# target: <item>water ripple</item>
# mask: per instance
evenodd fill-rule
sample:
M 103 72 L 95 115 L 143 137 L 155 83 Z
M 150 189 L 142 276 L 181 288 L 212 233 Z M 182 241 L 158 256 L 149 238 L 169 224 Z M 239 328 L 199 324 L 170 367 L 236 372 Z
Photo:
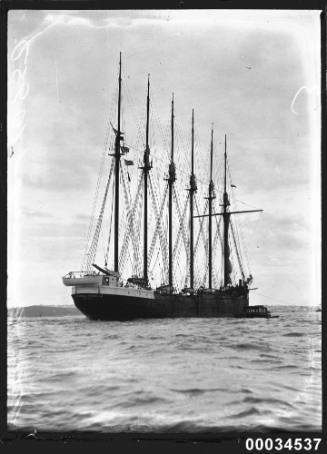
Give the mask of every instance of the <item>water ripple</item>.
M 189 319 L 144 320 L 124 323 L 91 321 L 81 317 L 51 317 L 9 320 L 8 325 L 8 427 L 22 430 L 89 430 L 109 432 L 201 433 L 243 430 L 319 430 L 321 425 L 321 324 L 317 324 L 317 314 L 305 308 L 278 308 L 281 317 L 275 320 Z

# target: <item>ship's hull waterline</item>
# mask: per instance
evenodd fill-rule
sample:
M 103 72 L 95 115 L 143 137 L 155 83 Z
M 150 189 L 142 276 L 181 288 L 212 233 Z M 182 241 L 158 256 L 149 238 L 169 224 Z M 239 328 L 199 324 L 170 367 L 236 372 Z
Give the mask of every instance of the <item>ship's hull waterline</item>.
M 226 296 L 211 294 L 189 295 L 174 294 L 170 295 L 161 295 L 152 293 L 152 297 L 139 296 L 131 294 L 122 294 L 97 291 L 90 292 L 85 289 L 74 289 L 72 295 L 75 304 L 78 309 L 89 318 L 95 320 L 112 320 L 123 321 L 136 319 L 157 318 L 206 317 L 234 317 L 235 314 L 243 313 L 245 309 L 249 305 L 248 298 L 248 294 L 236 296 Z

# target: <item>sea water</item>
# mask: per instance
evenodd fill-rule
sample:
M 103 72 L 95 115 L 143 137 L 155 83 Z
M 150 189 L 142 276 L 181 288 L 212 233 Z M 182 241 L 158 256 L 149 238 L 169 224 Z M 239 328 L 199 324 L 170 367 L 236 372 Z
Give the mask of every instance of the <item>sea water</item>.
M 18 430 L 125 432 L 180 432 L 184 433 L 265 430 L 275 429 L 308 431 L 321 429 L 321 313 L 310 307 L 271 307 L 272 313 L 279 313 L 280 317 L 272 319 L 254 319 L 212 318 L 139 320 L 127 322 L 90 321 L 83 316 L 8 318 L 8 428 Z

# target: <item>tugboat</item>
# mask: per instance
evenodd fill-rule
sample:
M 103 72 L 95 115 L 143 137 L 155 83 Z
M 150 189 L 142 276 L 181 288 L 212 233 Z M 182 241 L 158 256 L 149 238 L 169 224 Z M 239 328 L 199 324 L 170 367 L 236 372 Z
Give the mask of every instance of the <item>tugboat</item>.
M 252 305 L 254 306 L 249 306 L 245 309 L 243 313 L 235 314 L 234 313 L 234 317 L 241 318 L 277 318 L 280 316 L 278 315 L 272 315 L 270 311 L 265 306 L 261 305 Z
M 191 168 L 188 192 L 189 206 L 189 231 L 188 246 L 189 285 L 178 292 L 174 284 L 173 215 L 173 199 L 176 203 L 175 183 L 177 171 L 174 160 L 174 95 L 171 102 L 171 144 L 167 183 L 168 201 L 168 241 L 161 236 L 161 251 L 168 244 L 168 270 L 165 281 L 154 289 L 149 282 L 148 211 L 148 201 L 149 185 L 153 196 L 153 183 L 150 177 L 153 163 L 150 159 L 149 132 L 150 94 L 150 83 L 148 75 L 146 110 L 145 147 L 139 185 L 134 199 L 138 198 L 139 188 L 143 188 L 143 213 L 141 223 L 143 231 L 143 269 L 143 273 L 123 279 L 120 264 L 119 238 L 120 204 L 120 181 L 124 182 L 121 159 L 129 150 L 124 141 L 124 134 L 121 129 L 121 55 L 120 53 L 118 85 L 118 109 L 117 128 L 112 127 L 115 134 L 115 151 L 112 155 L 112 163 L 105 192 L 93 238 L 86 255 L 85 270 L 67 273 L 63 278 L 64 285 L 72 287 L 72 297 L 77 308 L 90 319 L 105 320 L 128 320 L 140 318 L 195 317 L 263 317 L 270 313 L 264 306 L 249 306 L 249 286 L 253 279 L 251 275 L 245 276 L 243 270 L 237 284 L 233 283 L 231 278 L 232 266 L 230 259 L 230 245 L 229 230 L 231 216 L 236 214 L 258 212 L 264 210 L 231 211 L 227 185 L 227 155 L 225 134 L 224 168 L 224 190 L 222 196 L 221 212 L 213 213 L 213 201 L 216 197 L 214 188 L 213 173 L 213 127 L 211 131 L 210 160 L 210 174 L 207 199 L 208 213 L 194 216 L 194 198 L 197 191 L 197 184 L 194 168 L 194 109 L 192 114 Z M 114 217 L 114 238 L 113 257 L 114 269 L 107 268 L 107 259 L 102 267 L 97 265 L 94 260 L 111 178 L 114 178 L 113 186 L 112 210 Z M 194 219 L 208 217 L 208 287 L 201 285 L 196 288 L 194 274 L 194 257 L 195 253 L 194 234 Z M 223 271 L 223 280 L 219 288 L 213 288 L 213 236 L 212 221 L 216 216 L 222 216 L 223 232 L 221 236 Z M 134 243 L 140 241 L 139 236 L 133 234 L 133 228 L 136 224 L 134 204 L 128 214 L 131 228 L 129 233 Z M 163 210 L 156 212 L 156 223 L 160 228 Z M 122 250 L 127 240 L 125 235 L 122 244 Z

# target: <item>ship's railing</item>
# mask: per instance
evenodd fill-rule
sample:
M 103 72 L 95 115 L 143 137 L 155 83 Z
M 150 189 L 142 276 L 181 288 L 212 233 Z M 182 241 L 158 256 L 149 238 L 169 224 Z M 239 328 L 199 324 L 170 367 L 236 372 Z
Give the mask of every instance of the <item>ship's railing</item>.
M 72 271 L 68 273 L 62 278 L 68 279 L 72 279 L 89 278 L 100 275 L 100 273 L 99 272 L 91 271 Z
M 167 284 L 168 285 L 162 285 L 156 288 L 156 290 L 155 290 L 157 294 L 166 295 L 177 294 L 176 288 Z

